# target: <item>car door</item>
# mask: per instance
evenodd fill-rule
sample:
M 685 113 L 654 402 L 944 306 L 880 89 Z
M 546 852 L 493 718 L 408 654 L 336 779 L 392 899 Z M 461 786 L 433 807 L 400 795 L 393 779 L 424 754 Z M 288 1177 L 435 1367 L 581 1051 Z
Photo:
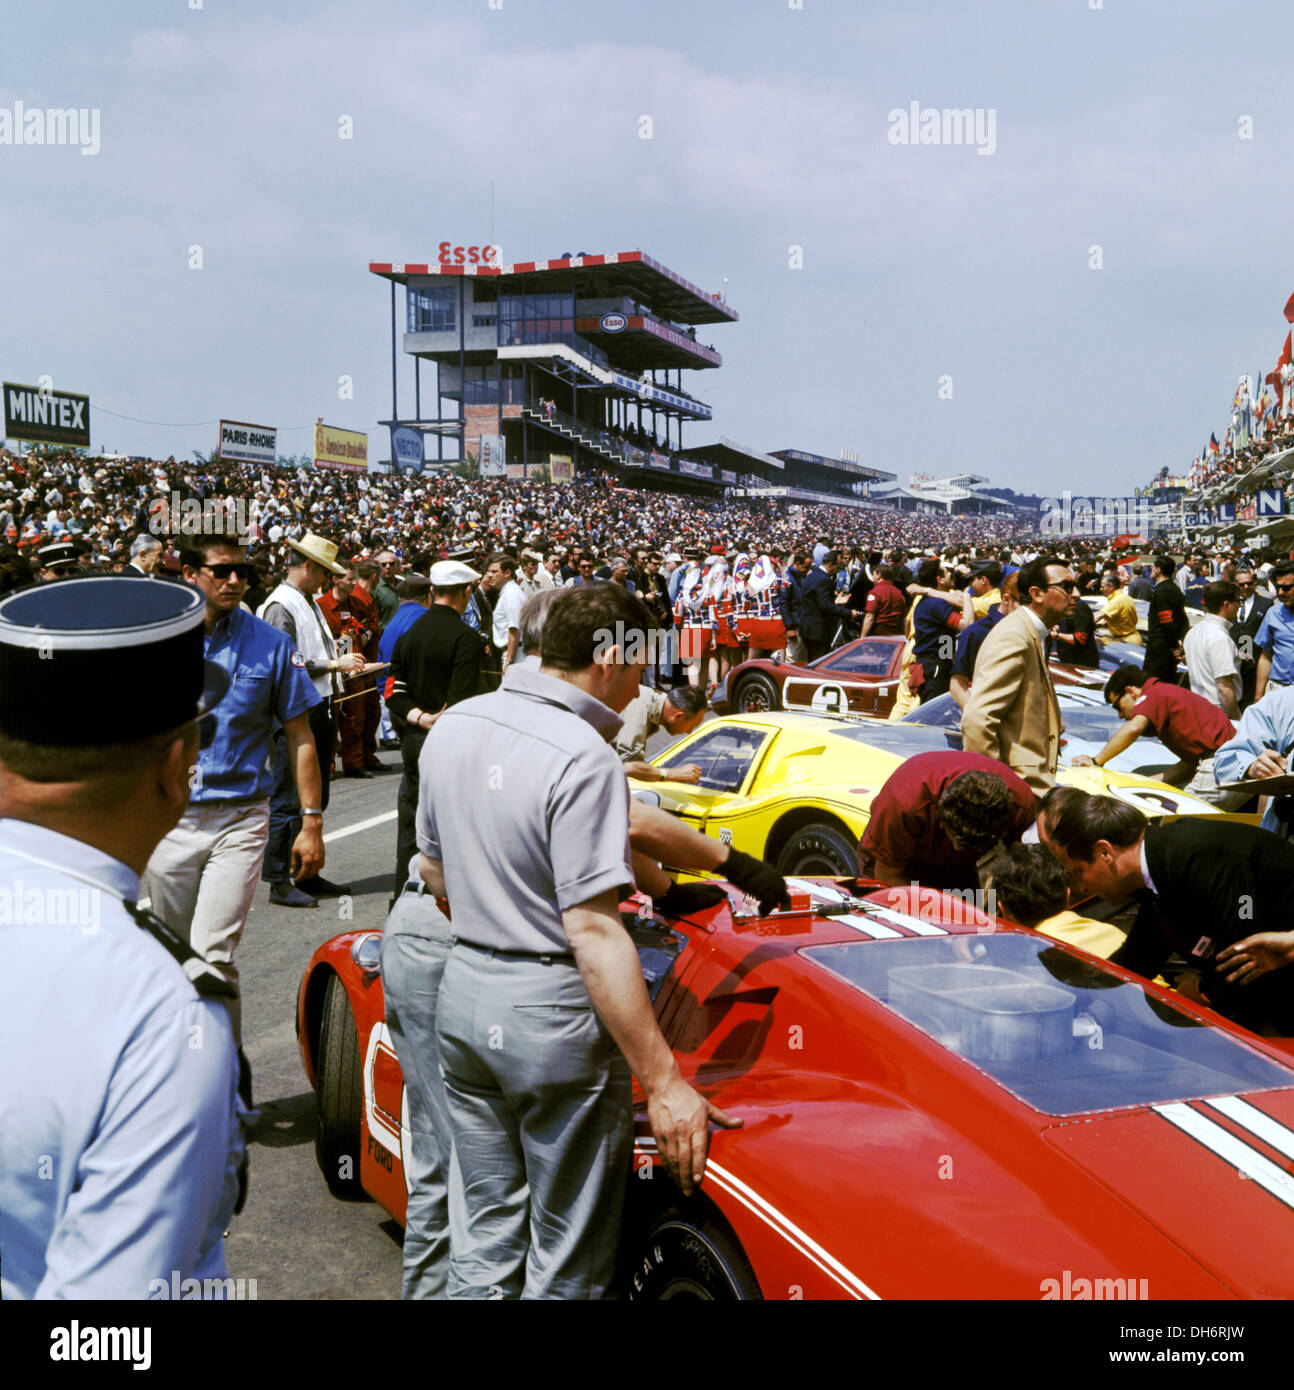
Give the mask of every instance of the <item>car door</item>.
M 813 664 L 814 675 L 788 675 L 783 686 L 783 704 L 786 709 L 810 709 L 816 712 L 848 712 L 869 715 L 883 715 L 893 706 L 898 680 L 897 664 L 902 650 L 903 641 L 889 638 L 857 639 Z

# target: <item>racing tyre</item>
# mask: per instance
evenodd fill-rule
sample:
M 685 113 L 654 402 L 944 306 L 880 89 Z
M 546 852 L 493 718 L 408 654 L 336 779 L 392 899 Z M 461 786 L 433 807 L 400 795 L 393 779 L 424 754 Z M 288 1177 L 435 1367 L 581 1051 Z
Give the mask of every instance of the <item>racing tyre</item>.
M 781 710 L 780 692 L 774 682 L 766 676 L 756 672 L 743 677 L 735 693 L 733 708 L 739 713 L 755 713 Z
M 847 834 L 834 826 L 823 824 L 810 824 L 793 833 L 778 857 L 777 870 L 784 875 L 834 877 L 854 876 L 858 871 L 856 846 Z
M 632 1301 L 660 1301 L 671 1299 L 698 1301 L 760 1300 L 762 1296 L 753 1269 L 734 1236 L 713 1215 L 705 1211 L 673 1208 L 658 1216 L 641 1245 L 640 1256 L 632 1274 L 628 1295 Z
M 337 1197 L 353 1198 L 363 1196 L 360 1180 L 360 1147 L 363 1104 L 362 1071 L 356 1028 L 347 993 L 339 977 L 331 975 L 324 996 L 316 1084 L 317 1111 L 316 1158 L 329 1190 Z

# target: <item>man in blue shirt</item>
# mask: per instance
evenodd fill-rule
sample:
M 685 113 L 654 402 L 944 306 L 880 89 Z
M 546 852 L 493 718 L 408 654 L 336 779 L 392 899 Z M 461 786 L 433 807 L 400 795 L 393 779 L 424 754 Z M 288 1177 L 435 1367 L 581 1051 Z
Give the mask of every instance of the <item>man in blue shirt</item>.
M 319 700 L 302 658 L 286 636 L 239 606 L 252 570 L 236 537 L 187 537 L 181 551 L 184 578 L 205 595 L 206 657 L 225 669 L 231 679 L 230 691 L 219 707 L 214 742 L 197 758 L 189 807 L 178 824 L 158 846 L 147 866 L 153 910 L 178 931 L 187 930 L 191 945 L 237 987 L 238 973 L 233 957 L 259 878 L 269 832 L 269 795 L 274 781 L 267 764 L 276 717 L 285 730 L 303 821 L 291 851 L 293 877 L 316 876 L 324 866 L 320 769 L 307 711 Z M 240 1009 L 236 998 L 231 1006 L 236 1038 L 240 1036 Z
M 0 1059 L 0 1295 L 5 1299 L 147 1299 L 181 1280 L 198 1279 L 206 1296 L 218 1295 L 227 1276 L 222 1236 L 236 1205 L 244 1147 L 231 1022 L 220 994 L 231 987 L 136 903 L 148 857 L 189 803 L 189 770 L 199 756 L 200 720 L 227 688 L 227 677 L 202 660 L 202 598 L 186 586 L 88 576 L 16 591 L 0 601 Z M 128 689 L 131 699 L 85 700 L 86 690 Z
M 1218 783 L 1288 776 L 1294 751 L 1294 687 L 1275 687 L 1265 697 L 1244 711 L 1232 738 L 1218 749 L 1213 759 L 1213 776 Z M 1261 823 L 1263 827 L 1285 837 L 1289 836 L 1294 815 L 1285 817 L 1286 807 L 1294 808 L 1289 796 L 1274 796 L 1269 801 Z
M 1255 638 L 1255 646 L 1259 652 L 1255 690 L 1255 701 L 1262 700 L 1268 686 L 1288 686 L 1294 683 L 1294 562 L 1286 560 L 1273 566 L 1273 580 L 1277 601 L 1266 611 Z
M 991 608 L 986 616 L 963 628 L 958 638 L 949 690 L 958 706 L 964 709 L 969 698 L 975 665 L 979 650 L 988 634 L 997 623 L 1018 607 L 1016 578 L 1013 573 L 1003 581 L 999 603 Z M 965 610 L 968 605 L 964 604 L 963 621 Z
M 913 655 L 921 666 L 924 678 L 919 688 L 919 699 L 923 704 L 949 690 L 956 641 L 953 636 L 961 622 L 961 614 L 950 601 L 940 596 L 936 589 L 947 591 L 949 577 L 936 559 L 928 559 L 922 562 L 917 575 L 916 586 L 925 590 L 912 611 L 913 639 Z
M 400 599 L 400 605 L 384 628 L 379 643 L 379 661 L 390 665 L 398 637 L 416 622 L 427 610 L 431 601 L 431 586 L 429 580 L 421 576 L 411 576 L 400 582 L 396 591 Z

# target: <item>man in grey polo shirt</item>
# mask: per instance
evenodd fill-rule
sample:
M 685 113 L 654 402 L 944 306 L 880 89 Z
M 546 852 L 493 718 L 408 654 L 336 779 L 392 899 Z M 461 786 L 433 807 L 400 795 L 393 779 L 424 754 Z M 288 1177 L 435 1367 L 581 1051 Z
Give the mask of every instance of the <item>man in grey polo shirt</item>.
M 428 736 L 424 754 L 434 758 L 438 776 L 421 782 L 417 825 L 420 874 L 432 893 L 448 898 L 454 935 L 437 1004 L 440 1054 L 457 1176 L 449 1191 L 450 1297 L 601 1298 L 612 1284 L 632 1138 L 631 1068 L 647 1094 L 649 1120 L 666 1168 L 688 1194 L 703 1177 L 710 1123 L 739 1125 L 686 1084 L 653 1016 L 635 949 L 618 916 L 618 900 L 632 887 L 627 783 L 609 741 L 620 729 L 619 711 L 635 696 L 645 663 L 623 661 L 628 633 L 646 634 L 653 622 L 643 603 L 617 585 L 579 586 L 551 605 L 543 631 L 540 671 L 515 669 L 506 687 L 449 709 Z

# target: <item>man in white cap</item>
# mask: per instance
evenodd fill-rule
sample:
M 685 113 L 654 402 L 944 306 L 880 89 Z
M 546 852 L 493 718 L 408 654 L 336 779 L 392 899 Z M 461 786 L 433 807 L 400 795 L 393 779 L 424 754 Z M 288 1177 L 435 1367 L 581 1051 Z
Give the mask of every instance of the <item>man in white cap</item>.
M 479 638 L 462 619 L 470 598 L 471 586 L 479 580 L 480 574 L 460 561 L 446 560 L 432 565 L 428 576 L 432 586 L 433 603 L 396 642 L 391 659 L 391 693 L 388 703 L 401 743 L 403 774 L 398 798 L 397 855 L 393 897 L 399 895 L 407 878 L 410 860 L 416 851 L 415 819 L 419 790 L 419 757 L 427 733 L 446 708 L 480 693 L 482 648 Z
M 320 698 L 308 713 L 322 777 L 320 811 L 327 811 L 335 745 L 333 699 L 340 689 L 339 673 L 357 674 L 366 666 L 361 653 L 339 656 L 326 619 L 314 596 L 332 582 L 332 576 L 347 572 L 337 561 L 337 546 L 312 532 L 287 543 L 295 553 L 288 563 L 286 578 L 261 606 L 256 615 L 288 636 L 303 660 L 306 672 Z M 293 885 L 290 874 L 290 850 L 302 823 L 301 808 L 294 789 L 285 736 L 280 728 L 275 734 L 272 755 L 276 781 L 270 801 L 270 825 L 261 878 L 270 884 L 270 902 L 288 907 L 314 907 L 318 896 L 339 896 L 347 890 L 315 874 Z

